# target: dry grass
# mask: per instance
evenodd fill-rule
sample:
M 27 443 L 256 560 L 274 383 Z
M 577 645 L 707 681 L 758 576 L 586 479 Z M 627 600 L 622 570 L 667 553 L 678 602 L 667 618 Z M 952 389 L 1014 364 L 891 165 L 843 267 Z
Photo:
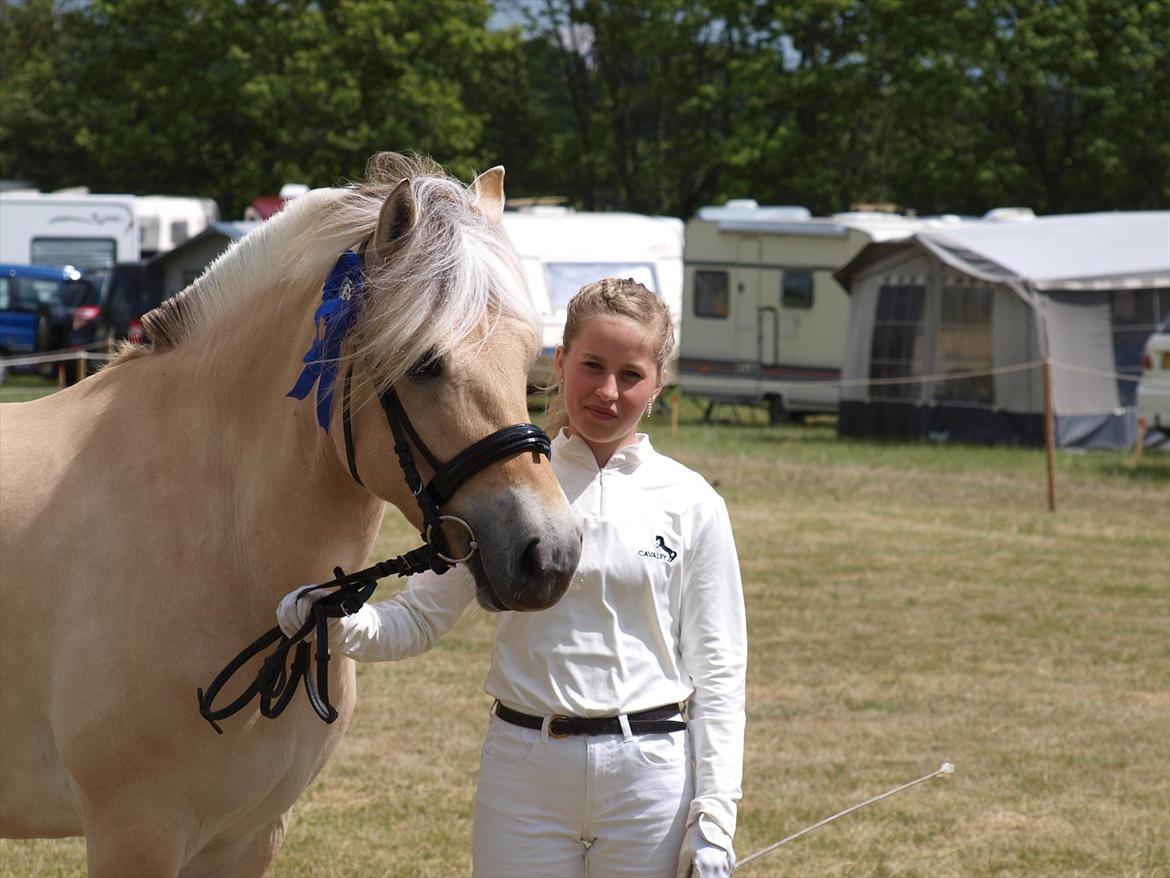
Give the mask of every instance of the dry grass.
M 1042 452 L 835 442 L 828 428 L 692 427 L 675 440 L 658 428 L 657 444 L 717 482 L 729 503 L 743 564 L 751 650 L 747 766 L 737 848 L 742 856 L 841 809 L 953 761 L 955 777 L 935 780 L 844 819 L 761 859 L 741 872 L 748 876 L 1170 876 L 1170 460 L 1154 453 L 1135 471 L 1124 454 L 1060 455 L 1059 512 L 1045 509 Z M 359 709 L 343 747 L 299 803 L 288 839 L 270 876 L 448 876 L 468 873 L 472 806 L 479 745 L 489 703 L 481 688 L 488 659 L 492 620 L 475 611 L 429 654 L 402 664 L 361 667 Z M 77 874 L 85 870 L 80 841 L 0 843 L 0 877 Z M 384 528 L 378 549 L 395 554 L 416 537 L 396 516 Z

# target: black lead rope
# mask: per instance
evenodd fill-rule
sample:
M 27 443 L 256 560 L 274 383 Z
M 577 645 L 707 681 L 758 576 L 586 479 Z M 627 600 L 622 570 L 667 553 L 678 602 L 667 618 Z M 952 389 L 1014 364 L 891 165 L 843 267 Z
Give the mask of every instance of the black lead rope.
M 436 563 L 447 567 L 436 555 L 436 550 L 429 544 L 398 557 L 386 560 L 353 574 L 347 574 L 339 567 L 334 569 L 335 579 L 329 582 L 304 588 L 298 594 L 332 588 L 337 590 L 316 600 L 303 626 L 290 637 L 286 636 L 278 624 L 246 648 L 224 668 L 205 691 L 201 687 L 197 691 L 200 715 L 219 733 L 224 734 L 218 722 L 238 712 L 259 695 L 261 715 L 271 719 L 278 717 L 291 701 L 301 680 L 312 708 L 325 723 L 332 723 L 339 715 L 329 700 L 328 679 L 329 648 L 328 625 L 330 619 L 355 614 L 373 594 L 380 579 L 391 575 L 404 576 L 435 568 Z M 216 709 L 213 704 L 223 686 L 250 660 L 277 643 L 275 650 L 265 658 L 254 680 L 242 694 L 226 706 Z M 314 678 L 308 637 L 314 633 L 317 646 Z M 295 653 L 290 667 L 287 657 L 295 646 Z

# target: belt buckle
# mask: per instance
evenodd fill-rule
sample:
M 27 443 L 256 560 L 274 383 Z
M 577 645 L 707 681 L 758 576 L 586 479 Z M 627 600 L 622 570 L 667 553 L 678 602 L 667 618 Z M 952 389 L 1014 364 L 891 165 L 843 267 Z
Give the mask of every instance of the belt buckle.
M 563 720 L 567 723 L 570 718 L 565 715 L 554 715 L 550 717 L 548 728 L 548 733 L 550 737 L 558 739 L 568 737 L 571 733 L 567 731 L 559 732 L 559 733 L 553 730 L 553 724 L 559 720 Z

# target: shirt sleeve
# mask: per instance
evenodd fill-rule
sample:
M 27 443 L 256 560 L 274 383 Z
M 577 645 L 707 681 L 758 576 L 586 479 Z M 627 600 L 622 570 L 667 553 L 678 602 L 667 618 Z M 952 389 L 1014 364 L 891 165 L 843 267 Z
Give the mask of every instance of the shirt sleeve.
M 716 495 L 698 517 L 696 539 L 688 554 L 681 601 L 680 647 L 682 660 L 695 688 L 688 705 L 688 722 L 695 758 L 695 793 L 687 819 L 688 826 L 696 822 L 707 841 L 730 850 L 736 826 L 737 803 L 741 796 L 745 720 L 745 695 L 747 647 L 745 610 L 738 559 L 725 502 Z
M 429 571 L 411 576 L 405 589 L 386 601 L 363 605 L 357 613 L 341 619 L 340 633 L 333 638 L 333 646 L 347 656 L 362 662 L 393 661 L 417 655 L 431 648 L 439 638 L 449 631 L 475 596 L 474 578 L 464 565 L 460 565 L 439 576 Z

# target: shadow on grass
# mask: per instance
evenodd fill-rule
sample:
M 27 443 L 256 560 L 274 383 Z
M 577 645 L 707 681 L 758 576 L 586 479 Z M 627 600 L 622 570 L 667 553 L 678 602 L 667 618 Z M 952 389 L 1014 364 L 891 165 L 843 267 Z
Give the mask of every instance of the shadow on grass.
M 1142 460 L 1135 465 L 1132 461 L 1112 461 L 1101 466 L 1100 470 L 1102 474 L 1138 482 L 1170 485 L 1170 454 L 1164 451 L 1143 454 Z

